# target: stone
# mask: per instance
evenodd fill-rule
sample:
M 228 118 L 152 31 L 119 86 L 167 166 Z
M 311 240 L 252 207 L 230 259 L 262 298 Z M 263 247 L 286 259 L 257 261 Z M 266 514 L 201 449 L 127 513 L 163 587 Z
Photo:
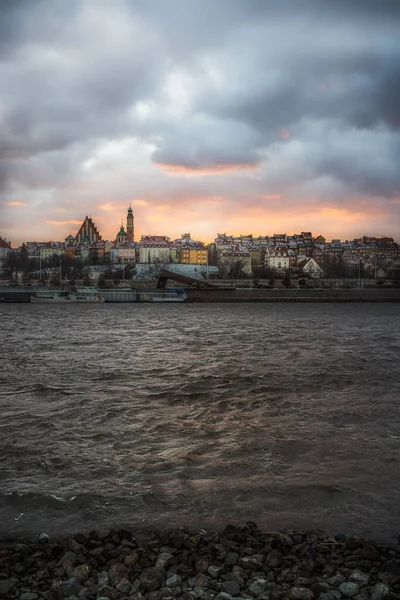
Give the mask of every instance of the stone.
M 243 569 L 250 571 L 256 571 L 262 569 L 263 565 L 261 561 L 257 558 L 254 556 L 245 556 L 240 559 L 239 564 Z
M 81 582 L 82 582 L 88 579 L 90 575 L 91 571 L 91 567 L 86 564 L 76 566 L 73 571 L 73 576 L 76 581 Z
M 210 564 L 210 563 L 207 557 L 203 556 L 201 556 L 196 560 L 195 567 L 197 573 L 206 573 Z
M 71 550 L 76 554 L 78 554 L 82 552 L 83 546 L 74 539 L 70 539 L 69 541 L 68 539 L 68 545 Z
M 197 588 L 206 588 L 208 585 L 208 579 L 206 575 L 201 573 L 198 573 L 195 578 L 194 581 L 194 587 Z
M 24 592 L 19 596 L 19 600 L 35 600 L 39 599 L 39 595 L 33 592 Z
M 166 568 L 170 562 L 174 557 L 175 556 L 170 553 L 166 552 L 161 552 L 158 556 L 155 563 L 155 567 L 160 568 Z M 125 559 L 125 564 L 127 564 L 126 561 Z
M 340 592 L 337 590 L 332 590 L 321 594 L 318 598 L 318 600 L 341 600 L 342 596 Z
M 154 567 L 150 567 L 143 572 L 140 577 L 141 582 L 147 591 L 151 592 L 156 590 L 162 587 L 163 583 L 163 574 L 161 570 Z
M 222 567 L 214 566 L 213 565 L 209 567 L 207 571 L 210 576 L 215 579 L 217 579 L 219 575 L 223 570 L 223 568 Z
M 0 595 L 2 595 L 6 596 L 13 588 L 17 582 L 18 581 L 14 578 L 10 578 L 12 579 L 1 580 L 0 583 Z
M 371 545 L 367 545 L 362 548 L 360 555 L 361 558 L 365 560 L 376 562 L 380 559 L 380 555 L 379 550 L 375 547 Z
M 123 594 L 127 595 L 130 591 L 132 586 L 132 584 L 130 580 L 126 578 L 122 578 L 116 586 L 116 589 Z
M 240 592 L 240 587 L 237 582 L 231 581 L 227 581 L 221 584 L 221 590 L 231 596 L 235 596 L 239 594 Z
M 229 600 L 233 597 L 231 595 L 225 592 L 220 592 L 215 596 L 216 600 Z
M 287 595 L 288 600 L 314 600 L 315 597 L 313 593 L 310 589 L 306 588 L 296 587 L 294 587 L 289 590 L 288 597 Z
M 331 551 L 331 545 L 329 544 L 324 543 L 320 543 L 316 545 L 316 552 L 322 554 L 329 554 Z
M 127 555 L 124 560 L 124 564 L 129 567 L 133 566 L 139 562 L 140 556 L 139 552 L 135 549 L 134 551 Z
M 369 582 L 370 577 L 369 574 L 365 573 L 359 569 L 355 569 L 350 576 L 349 579 L 350 582 L 356 583 L 361 587 L 367 586 Z
M 359 585 L 355 583 L 351 582 L 345 582 L 341 584 L 340 584 L 339 588 L 338 588 L 342 595 L 350 598 L 356 596 L 359 592 Z
M 249 593 L 254 596 L 258 596 L 266 591 L 268 586 L 268 581 L 265 579 L 258 579 L 254 581 L 247 588 Z
M 97 578 L 97 582 L 100 587 L 105 586 L 109 586 L 110 580 L 107 572 L 106 571 L 102 571 L 98 573 Z
M 239 558 L 239 554 L 235 552 L 228 552 L 228 553 L 225 559 L 225 565 L 228 566 L 233 566 L 237 564 Z
M 279 550 L 275 549 L 268 554 L 266 558 L 266 562 L 271 568 L 275 568 L 279 567 L 282 561 L 282 554 Z
M 391 592 L 390 586 L 384 583 L 377 583 L 374 587 L 372 591 L 371 598 L 371 600 L 383 600 L 389 596 Z
M 117 590 L 116 589 L 109 586 L 103 586 L 98 590 L 97 595 L 97 600 L 101 597 L 107 598 L 109 600 L 117 600 L 117 599 L 119 595 Z
M 166 584 L 167 587 L 174 588 L 182 585 L 182 579 L 180 575 L 176 574 L 175 574 L 173 575 L 167 579 Z
M 337 574 L 331 577 L 326 580 L 329 585 L 333 587 L 337 587 L 346 581 L 346 579 L 342 574 L 338 573 Z
M 128 567 L 123 563 L 114 563 L 109 569 L 108 573 L 110 578 L 111 583 L 115 586 L 117 584 L 125 577 L 128 572 Z
M 49 535 L 44 532 L 43 532 L 39 534 L 38 538 L 38 542 L 42 544 L 48 543 L 50 540 L 50 539 Z

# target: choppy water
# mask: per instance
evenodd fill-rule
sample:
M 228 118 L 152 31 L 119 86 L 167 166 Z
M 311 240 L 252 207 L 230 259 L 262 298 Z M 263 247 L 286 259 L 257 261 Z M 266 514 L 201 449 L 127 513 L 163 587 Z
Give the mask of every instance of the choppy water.
M 1 340 L 0 403 L 0 537 L 33 535 L 43 530 L 52 533 L 124 525 L 144 526 L 181 524 L 215 526 L 252 519 L 270 530 L 282 527 L 318 527 L 332 533 L 351 532 L 387 538 L 400 532 L 400 367 L 400 318 L 397 304 L 365 304 L 109 305 L 96 306 L 0 305 Z

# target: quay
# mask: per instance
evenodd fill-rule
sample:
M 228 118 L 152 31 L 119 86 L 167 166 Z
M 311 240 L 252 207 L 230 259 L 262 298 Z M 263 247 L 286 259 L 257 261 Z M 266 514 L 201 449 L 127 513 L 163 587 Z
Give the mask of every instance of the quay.
M 400 302 L 400 288 L 368 289 L 324 289 L 274 288 L 268 289 L 246 288 L 186 288 L 187 302 L 192 303 L 239 302 L 315 302 L 319 303 L 336 302 Z M 44 292 L 43 288 L 37 289 L 28 289 L 0 289 L 0 303 L 29 303 L 31 295 L 35 296 L 39 292 Z M 122 295 L 116 290 L 104 290 L 96 289 L 96 293 L 104 295 L 106 302 L 136 302 L 136 293 Z M 62 291 L 58 288 L 50 291 Z

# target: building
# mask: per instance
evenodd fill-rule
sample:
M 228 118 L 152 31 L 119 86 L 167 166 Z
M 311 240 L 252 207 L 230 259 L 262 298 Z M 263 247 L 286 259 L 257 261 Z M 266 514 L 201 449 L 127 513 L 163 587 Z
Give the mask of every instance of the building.
M 0 267 L 4 264 L 11 249 L 11 244 L 1 237 L 0 238 Z
M 128 236 L 124 229 L 123 224 L 121 219 L 121 226 L 119 231 L 116 236 L 116 244 L 117 246 L 127 241 L 128 241 Z
M 235 278 L 240 277 L 241 274 L 252 275 L 251 255 L 249 250 L 237 248 L 225 249 L 220 253 L 219 260 L 220 271 L 224 274 L 225 273 L 229 276 Z
M 131 206 L 130 204 L 128 209 L 127 216 L 127 241 L 130 242 L 134 242 L 134 218 Z
M 290 257 L 288 249 L 279 249 L 267 248 L 264 263 L 265 267 L 278 271 L 279 273 L 283 273 L 290 268 Z
M 206 265 L 208 265 L 208 249 L 203 246 L 197 246 L 193 247 L 184 245 L 180 248 L 179 253 L 179 260 L 180 264 Z
M 91 217 L 86 216 L 79 230 L 75 237 L 75 241 L 78 243 L 83 242 L 96 242 L 102 240 L 101 236 L 96 227 Z
M 117 262 L 124 264 L 135 264 L 136 260 L 136 244 L 132 242 L 126 240 L 118 245 L 116 249 L 117 249 Z
M 170 249 L 171 243 L 169 238 L 165 236 L 146 236 L 142 235 L 139 245 L 139 263 L 170 263 Z
M 312 278 L 320 278 L 324 276 L 324 271 L 322 268 L 315 259 L 311 257 L 311 258 L 306 259 L 306 260 L 302 266 L 302 271 L 306 274 Z

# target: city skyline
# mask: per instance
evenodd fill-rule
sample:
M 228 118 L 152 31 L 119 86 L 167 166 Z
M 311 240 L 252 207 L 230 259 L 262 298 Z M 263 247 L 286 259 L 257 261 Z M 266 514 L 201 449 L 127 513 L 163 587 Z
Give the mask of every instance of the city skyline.
M 138 235 L 168 235 L 172 240 L 189 230 L 194 238 L 210 243 L 218 232 L 258 235 L 309 230 L 328 238 L 353 239 L 365 235 L 397 237 L 400 226 L 400 122 L 398 118 L 400 53 L 397 26 L 400 10 L 399 2 L 343 1 L 283 0 L 222 0 L 217 5 L 209 0 L 199 3 L 117 0 L 110 2 L 31 2 L 6 2 L 1 18 L 0 79 L 2 140 L 0 144 L 0 233 L 17 245 L 27 239 L 62 239 L 80 225 L 83 213 L 91 214 L 106 239 L 112 239 L 130 201 L 135 214 Z

